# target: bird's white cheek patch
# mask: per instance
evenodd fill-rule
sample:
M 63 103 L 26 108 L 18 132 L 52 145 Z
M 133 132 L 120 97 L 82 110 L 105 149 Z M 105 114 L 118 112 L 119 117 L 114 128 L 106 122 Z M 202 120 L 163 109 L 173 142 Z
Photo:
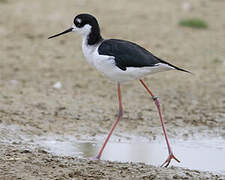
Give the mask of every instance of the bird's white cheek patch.
M 72 30 L 73 32 L 77 32 L 78 30 L 78 29 L 73 23 L 72 27 L 73 29 Z
M 78 29 L 77 32 L 84 36 L 86 36 L 90 34 L 91 30 L 91 26 L 88 24 L 87 24 L 81 28 L 76 28 Z

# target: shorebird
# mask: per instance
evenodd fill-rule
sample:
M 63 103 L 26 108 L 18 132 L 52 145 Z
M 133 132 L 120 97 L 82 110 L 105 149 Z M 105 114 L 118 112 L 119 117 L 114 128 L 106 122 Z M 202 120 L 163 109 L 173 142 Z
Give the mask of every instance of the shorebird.
M 49 39 L 71 32 L 76 32 L 82 35 L 82 47 L 83 53 L 85 57 L 89 64 L 90 64 L 102 73 L 111 80 L 115 81 L 117 83 L 117 87 L 119 103 L 119 111 L 118 116 L 97 156 L 96 155 L 96 159 L 100 159 L 103 151 L 113 132 L 121 118 L 123 114 L 122 102 L 122 98 L 120 84 L 127 81 L 134 80 L 139 80 L 140 82 L 151 96 L 156 105 L 161 123 L 167 146 L 169 155 L 165 161 L 161 166 L 167 167 L 170 163 L 172 159 L 177 160 L 175 161 L 180 162 L 174 155 L 170 146 L 167 135 L 163 119 L 159 101 L 158 97 L 154 95 L 150 89 L 142 79 L 143 77 L 154 73 L 166 71 L 171 70 L 177 70 L 190 73 L 189 71 L 182 69 L 167 62 L 157 57 L 147 50 L 140 46 L 135 43 L 129 41 L 117 39 L 103 39 L 100 32 L 100 28 L 98 22 L 95 17 L 89 14 L 78 14 L 74 19 L 72 27 L 58 34 L 49 37 Z

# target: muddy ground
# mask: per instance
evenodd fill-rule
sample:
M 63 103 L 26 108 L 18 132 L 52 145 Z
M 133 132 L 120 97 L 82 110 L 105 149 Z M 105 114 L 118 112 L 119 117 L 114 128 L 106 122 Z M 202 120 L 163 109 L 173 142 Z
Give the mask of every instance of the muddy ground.
M 154 93 L 160 97 L 165 121 L 169 137 L 186 139 L 198 136 L 220 136 L 225 138 L 225 52 L 224 48 L 225 40 L 225 2 L 221 0 L 180 1 L 146 0 L 140 2 L 127 0 L 122 1 L 76 0 L 60 1 L 61 0 L 50 1 L 40 0 L 36 1 L 24 0 L 17 1 L 9 0 L 0 0 L 0 124 L 0 179 L 225 179 L 221 174 L 184 169 L 176 167 L 162 168 L 152 166 L 141 163 L 123 163 L 103 161 L 94 161 L 72 157 L 55 156 L 38 147 L 30 148 L 29 144 L 24 139 L 24 134 L 30 138 L 52 134 L 71 136 L 78 140 L 95 140 L 98 135 L 104 139 L 112 124 L 117 114 L 117 104 L 116 85 L 103 77 L 84 60 L 81 49 L 81 37 L 75 34 L 66 35 L 57 39 L 47 40 L 47 37 L 70 27 L 74 16 L 82 12 L 87 12 L 95 15 L 99 20 L 104 38 L 120 38 L 134 41 L 150 50 L 158 56 L 174 64 L 191 71 L 194 75 L 173 71 L 163 73 L 150 76 L 145 79 Z M 123 119 L 115 131 L 114 136 L 129 138 L 131 136 L 142 136 L 150 140 L 162 135 L 159 118 L 154 104 L 138 81 L 133 81 L 122 86 L 123 102 L 125 111 Z M 198 17 L 204 19 L 210 26 L 206 29 L 192 29 L 178 26 L 179 19 L 188 17 Z M 62 87 L 58 89 L 53 87 L 56 82 L 61 82 Z

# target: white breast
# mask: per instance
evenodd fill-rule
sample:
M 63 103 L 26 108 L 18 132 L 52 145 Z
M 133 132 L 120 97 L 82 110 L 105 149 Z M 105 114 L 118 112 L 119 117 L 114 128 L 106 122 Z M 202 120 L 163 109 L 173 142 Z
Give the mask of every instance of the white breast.
M 98 46 L 99 45 L 88 45 L 86 39 L 87 38 L 83 38 L 82 47 L 83 53 L 85 57 L 89 64 L 93 65 L 91 66 L 96 66 L 94 65 L 97 58 L 97 53 L 96 55 L 97 51 L 96 53 Z
M 85 57 L 89 64 L 90 64 L 96 68 L 98 70 L 105 74 L 107 71 L 111 71 L 114 66 L 115 68 L 115 64 L 114 57 L 111 56 L 101 55 L 98 53 L 98 47 L 99 47 L 101 43 L 100 43 L 96 45 L 89 45 L 87 44 L 85 39 L 83 39 L 82 46 L 83 53 Z

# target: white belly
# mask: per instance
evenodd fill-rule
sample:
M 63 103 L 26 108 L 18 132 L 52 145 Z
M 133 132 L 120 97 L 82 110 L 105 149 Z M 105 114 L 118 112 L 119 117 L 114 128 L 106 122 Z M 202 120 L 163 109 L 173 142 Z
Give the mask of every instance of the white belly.
M 145 76 L 155 73 L 164 71 L 171 70 L 171 68 L 166 67 L 163 65 L 162 67 L 161 65 L 154 67 L 140 67 L 142 68 L 136 67 L 138 68 L 132 67 L 128 67 L 127 70 L 124 71 L 117 67 L 118 66 L 112 65 L 114 66 L 110 65 L 112 66 L 106 66 L 106 71 L 98 69 L 103 73 L 103 74 L 112 80 L 119 82 L 123 82 L 133 80 L 139 79 L 144 77 Z
M 138 79 L 150 74 L 151 74 L 172 69 L 171 67 L 165 64 L 160 63 L 156 66 L 152 67 L 140 67 L 142 68 L 136 67 L 138 68 L 133 67 L 129 67 L 124 71 L 119 68 L 115 65 L 114 57 L 110 56 L 103 55 L 99 55 L 98 51 L 97 50 L 99 45 L 95 46 L 89 46 L 85 43 L 83 41 L 82 47 L 84 55 L 89 64 L 93 66 L 111 80 L 119 82 L 124 82 L 126 81 Z

